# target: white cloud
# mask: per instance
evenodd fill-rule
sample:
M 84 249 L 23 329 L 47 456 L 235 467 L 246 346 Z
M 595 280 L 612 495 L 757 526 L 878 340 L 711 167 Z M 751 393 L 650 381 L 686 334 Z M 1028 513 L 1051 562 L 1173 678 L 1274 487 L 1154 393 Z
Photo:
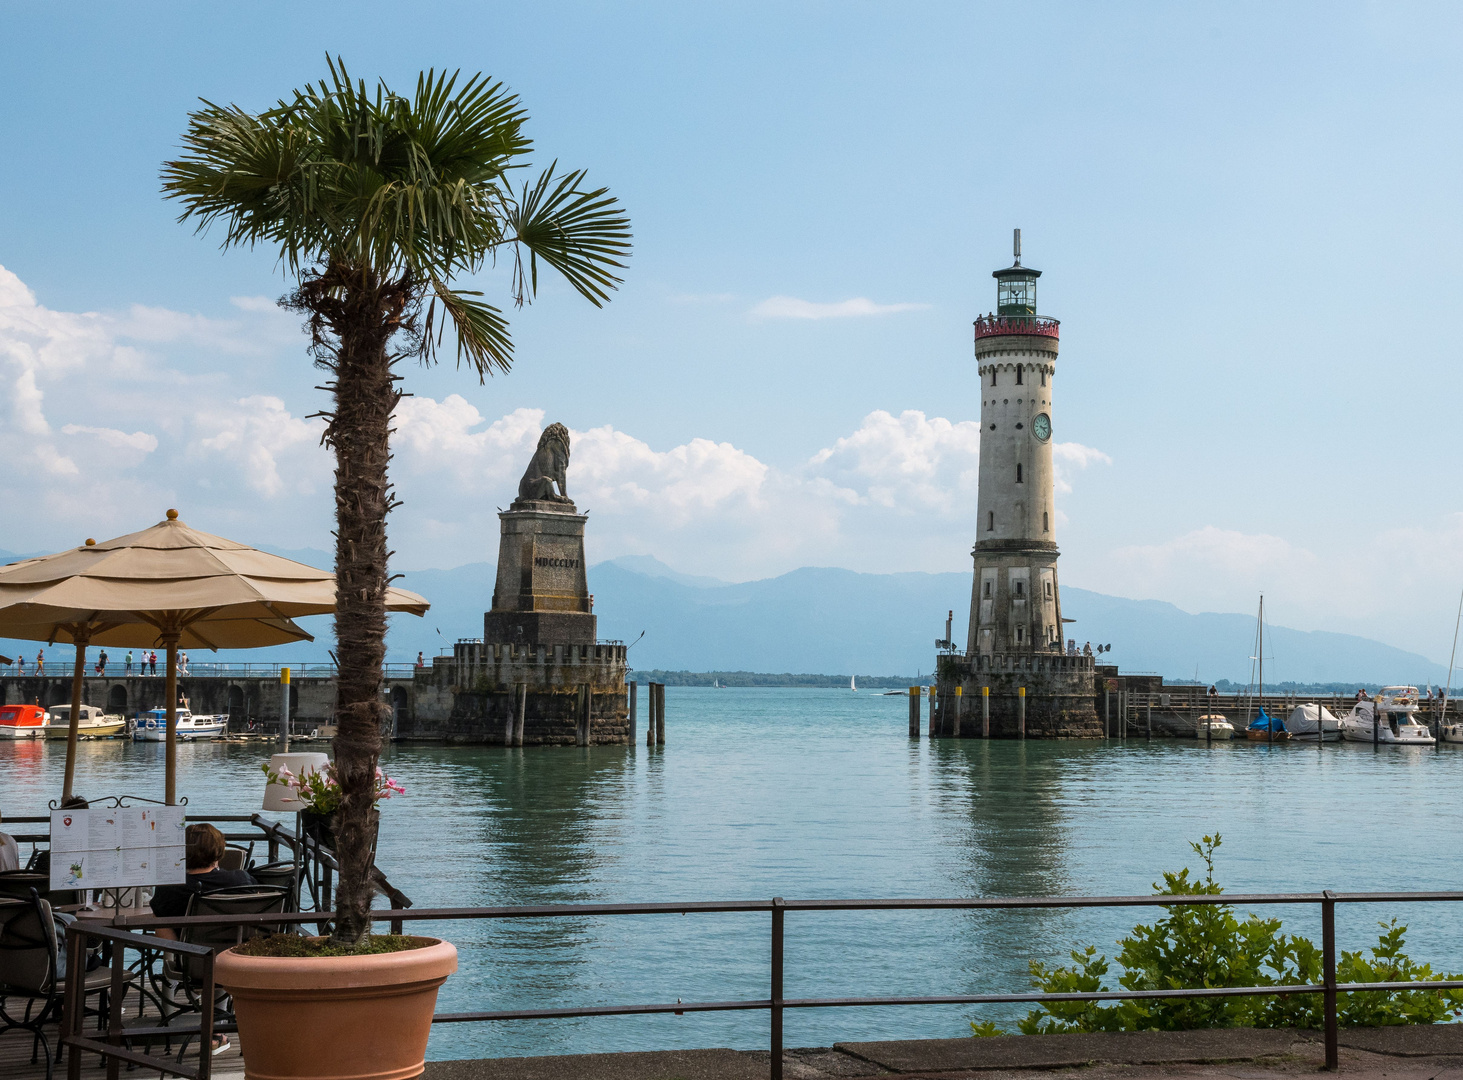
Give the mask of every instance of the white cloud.
M 825 303 L 809 301 L 794 297 L 778 295 L 763 300 L 752 308 L 749 314 L 759 318 L 785 318 L 811 320 L 876 316 L 928 309 L 932 306 L 925 303 L 903 303 L 879 304 L 867 298 L 859 297 L 837 302 Z
M 130 434 L 111 428 L 67 424 L 62 429 L 63 434 L 70 436 L 81 435 L 93 436 L 107 446 L 116 449 L 127 449 L 150 453 L 156 450 L 158 445 L 157 437 L 146 432 L 138 431 Z
M 281 398 L 268 395 L 254 395 L 200 413 L 194 418 L 195 451 L 217 456 L 210 469 L 237 469 L 245 486 L 270 498 L 286 492 L 309 495 L 315 491 L 325 464 L 323 456 L 309 452 L 318 447 L 324 423 L 292 416 Z M 282 473 L 281 460 L 289 455 L 298 459 Z

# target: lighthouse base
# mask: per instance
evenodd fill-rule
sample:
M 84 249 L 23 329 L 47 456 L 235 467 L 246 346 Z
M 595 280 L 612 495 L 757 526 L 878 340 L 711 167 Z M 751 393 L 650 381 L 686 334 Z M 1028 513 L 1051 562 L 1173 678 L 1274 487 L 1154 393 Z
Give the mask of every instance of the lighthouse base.
M 1097 714 L 1094 658 L 1037 652 L 1008 654 L 942 655 L 937 658 L 937 690 L 931 732 L 938 737 L 996 738 L 1031 738 L 1103 738 L 1103 726 Z

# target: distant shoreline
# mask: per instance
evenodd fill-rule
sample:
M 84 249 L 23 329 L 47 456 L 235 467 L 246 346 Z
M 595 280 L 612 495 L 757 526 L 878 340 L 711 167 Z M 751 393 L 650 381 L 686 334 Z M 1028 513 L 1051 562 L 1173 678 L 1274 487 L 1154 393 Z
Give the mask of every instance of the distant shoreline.
M 913 686 L 929 686 L 933 681 L 933 674 L 916 676 L 835 675 L 749 672 L 745 671 L 712 671 L 706 672 L 653 670 L 631 670 L 630 679 L 638 683 L 657 682 L 670 686 L 711 687 L 716 683 L 728 688 L 771 687 L 830 688 L 848 689 L 850 678 L 856 678 L 860 689 L 903 689 Z

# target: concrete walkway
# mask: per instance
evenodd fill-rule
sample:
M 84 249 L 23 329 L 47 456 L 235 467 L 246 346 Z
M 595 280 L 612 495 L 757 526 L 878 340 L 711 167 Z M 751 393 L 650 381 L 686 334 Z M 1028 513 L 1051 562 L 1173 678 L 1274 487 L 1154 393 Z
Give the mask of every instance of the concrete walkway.
M 850 1043 L 784 1052 L 785 1080 L 823 1080 L 885 1076 L 946 1080 L 973 1077 L 989 1080 L 1158 1080 L 1164 1078 L 1235 1080 L 1277 1080 L 1314 1075 L 1322 1070 L 1324 1052 L 1318 1031 L 1233 1029 L 1227 1030 L 1004 1037 Z M 424 1080 L 768 1080 L 770 1059 L 767 1052 L 714 1049 L 429 1062 Z M 1463 1024 L 1352 1030 L 1341 1032 L 1341 1075 L 1361 1080 L 1463 1080 Z

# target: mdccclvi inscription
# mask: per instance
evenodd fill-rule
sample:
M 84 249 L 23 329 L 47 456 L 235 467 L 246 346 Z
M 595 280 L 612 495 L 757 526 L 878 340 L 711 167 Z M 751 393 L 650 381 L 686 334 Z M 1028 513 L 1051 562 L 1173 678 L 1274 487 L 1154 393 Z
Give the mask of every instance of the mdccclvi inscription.
M 561 568 L 576 569 L 580 564 L 580 560 L 573 558 L 561 558 L 538 556 L 534 558 L 534 565 L 541 568 Z

